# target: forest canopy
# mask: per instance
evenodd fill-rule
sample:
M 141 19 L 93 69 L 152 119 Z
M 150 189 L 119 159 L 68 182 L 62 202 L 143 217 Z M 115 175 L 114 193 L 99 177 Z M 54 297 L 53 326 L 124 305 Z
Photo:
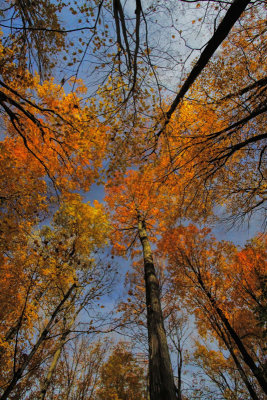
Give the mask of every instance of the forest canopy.
M 0 399 L 45 400 L 176 400 L 263 400 L 267 392 L 266 352 L 266 172 L 267 50 L 266 5 L 263 0 L 115 0 L 57 1 L 3 0 L 0 4 L 0 105 L 1 125 L 0 148 L 0 363 Z

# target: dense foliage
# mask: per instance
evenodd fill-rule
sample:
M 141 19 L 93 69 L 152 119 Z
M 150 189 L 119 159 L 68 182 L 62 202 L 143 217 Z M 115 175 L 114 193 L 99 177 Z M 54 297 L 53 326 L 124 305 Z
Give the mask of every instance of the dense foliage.
M 0 100 L 1 126 L 0 149 L 0 363 L 0 399 L 45 400 L 175 400 L 263 400 L 267 390 L 266 365 L 266 202 L 266 123 L 267 53 L 266 4 L 260 0 L 207 1 L 137 0 L 38 1 L 6 0 L 0 4 Z M 214 226 L 236 230 L 236 240 L 232 242 L 213 235 Z M 250 223 L 258 233 L 245 242 L 238 238 L 238 227 L 249 228 Z

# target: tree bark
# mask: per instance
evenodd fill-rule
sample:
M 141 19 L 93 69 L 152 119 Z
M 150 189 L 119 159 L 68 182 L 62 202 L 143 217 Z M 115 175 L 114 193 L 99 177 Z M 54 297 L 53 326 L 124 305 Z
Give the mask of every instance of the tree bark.
M 177 392 L 178 400 L 182 400 L 182 375 L 183 359 L 181 345 L 180 341 L 179 339 L 178 348 L 178 358 L 177 363 L 178 375 Z
M 138 228 L 139 238 L 142 245 L 144 262 L 144 271 L 146 290 L 147 322 L 148 330 L 149 352 L 149 384 L 150 400 L 177 400 L 172 368 L 170 358 L 164 326 L 160 300 L 159 282 L 156 276 L 150 244 L 148 238 L 144 221 L 138 216 Z

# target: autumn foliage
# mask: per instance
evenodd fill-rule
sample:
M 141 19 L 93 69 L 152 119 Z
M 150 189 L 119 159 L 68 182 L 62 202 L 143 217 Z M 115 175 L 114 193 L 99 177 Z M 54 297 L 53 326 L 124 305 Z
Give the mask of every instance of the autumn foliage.
M 266 35 L 265 6 L 262 1 L 234 0 L 230 2 L 214 1 L 146 1 L 96 0 L 62 2 L 15 0 L 2 2 L 0 8 L 0 105 L 1 125 L 0 150 L 0 400 L 148 400 L 263 400 L 266 393 L 266 197 Z M 236 239 L 232 242 L 214 234 L 214 227 L 221 232 L 232 228 Z M 252 228 L 246 232 L 246 243 L 237 228 L 246 229 L 250 223 Z

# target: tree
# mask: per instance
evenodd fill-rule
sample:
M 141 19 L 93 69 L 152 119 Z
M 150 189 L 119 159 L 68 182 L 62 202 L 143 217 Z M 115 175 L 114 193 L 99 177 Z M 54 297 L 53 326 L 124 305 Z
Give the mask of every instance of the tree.
M 183 310 L 179 296 L 175 295 L 172 289 L 172 281 L 168 269 L 163 261 L 154 252 L 154 263 L 157 276 L 159 280 L 160 297 L 165 329 L 172 361 L 175 382 L 177 389 L 177 395 L 178 399 L 183 399 L 182 394 L 185 388 L 184 381 L 184 367 L 186 363 L 186 343 L 190 335 L 190 329 L 187 316 Z M 121 332 L 130 338 L 132 344 L 146 356 L 148 352 L 147 339 L 147 324 L 145 286 L 143 267 L 143 258 L 133 262 L 131 269 L 126 275 L 125 283 L 125 287 L 127 291 L 126 297 L 119 302 L 117 312 L 119 312 L 117 319 L 121 324 Z M 136 249 L 134 257 L 137 258 L 140 252 Z
M 21 73 L 26 69 L 33 70 L 37 68 L 40 74 L 43 78 L 50 74 L 52 69 L 55 64 L 57 53 L 65 47 L 65 34 L 56 34 L 61 28 L 60 20 L 58 14 L 64 8 L 64 4 L 60 1 L 56 3 L 41 1 L 37 3 L 33 3 L 26 1 L 18 0 L 11 4 L 8 4 L 0 10 L 0 15 L 3 19 L 0 26 L 4 27 L 5 33 L 5 46 L 13 51 L 15 64 L 17 68 Z M 8 50 L 5 54 L 8 55 Z
M 209 381 L 204 385 L 202 381 L 198 388 L 204 392 L 204 399 L 211 391 L 213 394 L 213 398 L 231 399 L 236 400 L 241 398 L 246 399 L 251 399 L 251 397 L 248 393 L 244 384 L 240 378 L 232 358 L 225 355 L 225 351 L 221 350 L 211 350 L 207 344 L 203 345 L 196 341 L 196 347 L 191 359 L 194 366 L 198 366 L 204 374 L 204 379 Z M 205 388 L 207 389 L 205 394 Z
M 208 238 L 208 231 L 204 229 L 200 231 L 194 226 L 176 228 L 166 233 L 162 241 L 161 246 L 166 249 L 170 262 L 170 267 L 173 271 L 173 279 L 179 289 L 179 283 L 188 287 L 190 291 L 187 304 L 191 304 L 202 330 L 206 331 L 208 325 L 226 347 L 230 353 L 245 384 L 252 398 L 257 399 L 258 395 L 248 379 L 246 368 L 262 390 L 266 393 L 266 381 L 263 364 L 252 349 L 255 344 L 259 352 L 261 348 L 262 333 L 248 331 L 248 320 L 255 319 L 253 309 L 244 309 L 244 291 L 242 294 L 232 289 L 233 275 L 238 276 L 238 272 L 232 268 L 232 262 L 234 258 L 235 248 L 230 242 L 216 243 L 215 238 Z M 254 268 L 258 268 L 259 264 L 254 259 Z M 250 295 L 246 294 L 246 300 L 251 301 Z M 255 291 L 254 303 L 258 296 Z M 229 270 L 233 271 L 229 277 L 228 273 Z M 250 304 L 246 301 L 246 306 Z
M 103 171 L 108 179 L 107 199 L 114 228 L 112 236 L 115 254 L 142 255 L 144 267 L 144 287 L 136 285 L 141 269 L 139 264 L 130 278 L 133 295 L 129 294 L 130 301 L 121 303 L 122 322 L 130 324 L 137 321 L 141 336 L 146 307 L 149 350 L 150 398 L 155 399 L 177 398 L 167 341 L 168 334 L 178 355 L 178 398 L 182 398 L 183 347 L 177 309 L 177 298 L 191 312 L 195 312 L 200 334 L 212 336 L 227 357 L 227 363 L 220 355 L 206 352 L 207 364 L 200 363 L 227 396 L 226 383 L 219 367 L 212 376 L 211 370 L 216 361 L 235 372 L 226 377 L 229 381 L 239 374 L 242 382 L 231 388 L 230 395 L 237 396 L 242 387 L 253 399 L 259 399 L 266 384 L 263 353 L 264 349 L 266 286 L 262 266 L 266 256 L 259 238 L 240 251 L 228 243 L 218 243 L 207 238 L 206 231 L 197 231 L 195 227 L 177 228 L 178 223 L 187 219 L 197 223 L 210 222 L 216 211 L 227 210 L 234 222 L 248 218 L 257 210 L 263 212 L 266 195 L 264 162 L 266 157 L 265 134 L 266 91 L 265 22 L 261 15 L 265 8 L 262 0 L 205 1 L 139 0 L 89 0 L 71 3 L 15 0 L 0 7 L 0 106 L 2 134 L 0 142 L 0 282 L 4 288 L 0 294 L 0 355 L 3 366 L 0 376 L 2 398 L 58 396 L 57 390 L 67 385 L 67 397 L 86 397 L 86 375 L 90 381 L 93 374 L 81 374 L 79 359 L 92 366 L 71 343 L 76 334 L 82 336 L 94 332 L 94 323 L 82 325 L 78 317 L 95 312 L 97 298 L 108 291 L 112 280 L 109 262 L 99 263 L 97 252 L 106 245 L 110 229 L 102 208 L 97 202 L 93 207 L 80 201 L 77 192 L 88 191 L 94 182 L 103 183 Z M 156 262 L 154 244 L 162 235 L 161 248 L 167 253 L 170 264 L 165 272 Z M 51 225 L 38 231 L 36 227 L 51 215 L 55 205 L 60 206 Z M 90 387 L 92 398 L 96 385 L 95 381 Z M 190 40 L 197 34 L 197 46 Z M 73 376 L 77 377 L 81 386 L 75 385 Z M 50 382 L 58 382 L 54 392 Z M 102 362 L 101 350 L 96 350 Z M 79 79 L 83 75 L 86 85 Z
M 89 106 L 80 108 L 80 98 L 74 93 L 67 95 L 63 92 L 61 87 L 48 80 L 40 85 L 39 78 L 29 75 L 27 80 L 24 76 L 24 84 L 18 81 L 12 81 L 12 91 L 18 85 L 22 91 L 23 86 L 27 94 L 22 111 L 16 90 L 14 93 L 8 89 L 4 89 L 3 93 L 8 93 L 8 98 L 3 98 L 3 106 L 9 116 L 5 118 L 6 136 L 1 142 L 1 199 L 2 248 L 7 252 L 17 236 L 17 241 L 22 235 L 21 230 L 28 229 L 49 214 L 51 203 L 55 203 L 60 197 L 75 190 L 87 190 L 99 176 L 99 171 L 105 149 L 105 131 L 92 121 L 90 129 L 87 122 L 92 115 Z M 34 100 L 26 101 L 31 92 L 43 104 L 40 109 Z M 60 109 L 61 116 L 54 113 L 51 109 Z M 24 227 L 19 224 L 25 220 Z M 38 116 L 44 111 L 42 118 Z
M 250 9 L 244 15 L 225 40 L 220 51 L 212 59 L 190 90 L 189 95 L 172 115 L 164 132 L 165 137 L 158 145 L 158 151 L 161 156 L 167 158 L 161 175 L 175 184 L 175 179 L 170 177 L 175 174 L 179 185 L 182 175 L 189 173 L 188 180 L 185 185 L 185 197 L 196 189 L 195 181 L 199 185 L 196 196 L 191 206 L 194 207 L 200 196 L 203 202 L 212 202 L 227 209 L 233 222 L 246 220 L 256 211 L 260 211 L 264 222 L 265 216 L 265 166 L 266 149 L 264 141 L 267 137 L 264 132 L 266 105 L 266 82 L 265 55 L 262 49 L 265 45 L 265 26 L 261 16 L 261 10 Z
M 129 172 L 127 177 L 122 181 L 114 182 L 108 186 L 106 200 L 113 213 L 112 218 L 114 222 L 114 227 L 113 240 L 117 249 L 121 250 L 125 249 L 119 241 L 121 240 L 129 248 L 138 238 L 141 246 L 144 264 L 144 272 L 146 292 L 147 324 L 148 332 L 149 354 L 149 376 L 150 396 L 151 400 L 158 399 L 175 399 L 176 395 L 172 369 L 163 321 L 160 297 L 159 284 L 155 269 L 148 233 L 150 229 L 157 229 L 157 220 L 162 211 L 159 209 L 160 199 L 164 198 L 164 194 L 160 192 L 161 186 L 151 183 L 150 169 L 148 169 L 140 173 L 133 171 Z
M 137 399 L 144 400 L 146 399 L 146 389 L 144 373 L 143 369 L 139 365 L 136 359 L 132 353 L 124 343 L 118 343 L 114 348 L 107 361 L 102 365 L 100 373 L 99 389 L 97 391 L 97 397 L 101 400 L 133 400 Z
M 29 260 L 29 268 L 35 272 L 34 279 L 29 287 L 27 280 L 25 284 L 28 291 L 24 304 L 22 301 L 22 311 L 17 320 L 12 322 L 11 328 L 15 327 L 15 333 L 8 339 L 12 341 L 15 351 L 15 356 L 13 369 L 9 370 L 1 399 L 6 399 L 15 387 L 43 347 L 47 348 L 48 336 L 58 335 L 61 339 L 60 346 L 57 342 L 55 347 L 61 351 L 66 339 L 71 334 L 71 329 L 78 315 L 86 305 L 108 291 L 112 282 L 112 278 L 109 273 L 108 265 L 99 264 L 92 257 L 92 252 L 106 245 L 108 236 L 108 225 L 106 217 L 100 204 L 96 203 L 94 207 L 81 202 L 80 197 L 76 195 L 68 200 L 54 216 L 53 228 L 43 228 L 39 239 L 35 240 L 33 254 L 37 252 L 36 265 L 32 265 L 33 259 Z M 25 331 L 25 335 L 21 340 L 24 353 L 19 355 L 21 360 L 17 361 L 20 340 L 20 336 Z M 69 319 L 65 326 L 60 327 L 61 323 L 67 315 Z M 29 322 L 31 325 L 31 332 L 29 332 Z M 56 359 L 54 369 L 57 363 Z
M 97 338 L 93 333 L 89 336 L 80 336 L 76 335 L 66 342 L 62 351 L 55 371 L 51 379 L 51 384 L 48 388 L 45 399 L 54 399 L 55 397 L 59 400 L 65 400 L 66 398 L 70 400 L 94 400 L 96 397 L 96 391 L 98 387 L 100 376 L 100 369 L 106 360 L 106 356 L 111 345 L 111 341 L 105 337 Z M 40 394 L 40 388 L 37 384 L 37 389 L 31 392 L 30 400 L 36 399 Z

